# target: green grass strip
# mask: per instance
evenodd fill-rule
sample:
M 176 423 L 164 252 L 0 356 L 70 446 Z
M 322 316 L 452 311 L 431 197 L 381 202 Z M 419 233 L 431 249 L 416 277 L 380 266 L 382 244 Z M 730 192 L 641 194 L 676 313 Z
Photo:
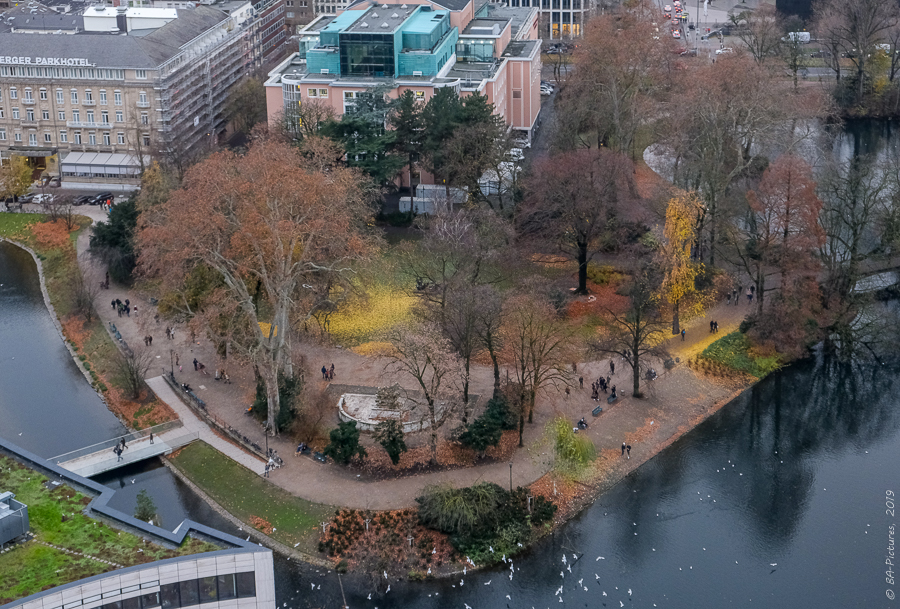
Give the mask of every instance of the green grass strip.
M 252 517 L 261 518 L 271 524 L 274 530 L 269 536 L 290 547 L 295 547 L 309 553 L 316 552 L 320 522 L 329 520 L 334 510 L 331 506 L 313 503 L 294 496 L 244 467 L 203 442 L 195 442 L 180 451 L 171 460 L 183 474 L 226 510 L 245 523 L 252 524 Z
M 780 357 L 776 356 L 761 357 L 752 355 L 751 350 L 752 345 L 748 337 L 739 331 L 735 331 L 722 337 L 711 344 L 701 353 L 701 357 L 711 361 L 716 362 L 758 378 L 762 378 L 781 367 Z
M 13 239 L 21 239 L 26 236 L 26 228 L 30 225 L 45 218 L 42 214 L 32 214 L 18 213 L 0 212 L 0 237 L 5 237 Z

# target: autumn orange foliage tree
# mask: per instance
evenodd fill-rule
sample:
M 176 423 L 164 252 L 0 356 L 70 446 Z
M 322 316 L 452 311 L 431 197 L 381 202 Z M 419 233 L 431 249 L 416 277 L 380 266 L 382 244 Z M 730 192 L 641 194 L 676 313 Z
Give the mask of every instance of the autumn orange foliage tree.
M 139 271 L 147 276 L 161 279 L 166 289 L 179 289 L 197 265 L 208 267 L 223 283 L 206 305 L 212 310 L 231 310 L 241 323 L 240 331 L 229 337 L 230 343 L 259 369 L 266 386 L 268 425 L 272 430 L 279 410 L 278 372 L 292 376 L 289 323 L 307 317 L 331 301 L 351 271 L 353 262 L 366 255 L 371 245 L 365 234 L 365 222 L 372 212 L 363 191 L 364 181 L 357 171 L 336 165 L 323 166 L 319 158 L 306 155 L 282 143 L 264 141 L 253 146 L 244 156 L 229 152 L 216 153 L 187 171 L 181 188 L 160 204 L 138 233 Z

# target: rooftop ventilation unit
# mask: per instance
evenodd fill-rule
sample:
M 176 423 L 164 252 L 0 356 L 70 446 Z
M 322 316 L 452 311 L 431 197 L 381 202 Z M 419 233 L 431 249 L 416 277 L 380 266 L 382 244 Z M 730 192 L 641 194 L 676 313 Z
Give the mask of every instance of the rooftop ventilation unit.
M 412 76 L 422 76 L 424 72 L 420 71 L 413 71 L 412 74 Z
M 388 9 L 389 8 L 387 4 L 386 4 L 382 5 L 383 10 L 384 9 Z
M 389 28 L 390 26 L 387 22 L 383 22 L 381 25 L 382 28 Z
M 406 4 L 402 4 L 401 7 L 401 9 L 407 9 L 408 7 L 408 5 Z
M 370 16 L 374 18 L 378 18 L 378 13 L 373 11 Z
M 329 74 L 330 72 L 328 68 L 323 68 L 320 70 L 320 74 Z
M 360 28 L 368 28 L 369 26 L 367 22 L 363 22 L 360 24 Z
M 391 16 L 392 19 L 396 19 L 399 18 L 399 14 L 395 12 Z

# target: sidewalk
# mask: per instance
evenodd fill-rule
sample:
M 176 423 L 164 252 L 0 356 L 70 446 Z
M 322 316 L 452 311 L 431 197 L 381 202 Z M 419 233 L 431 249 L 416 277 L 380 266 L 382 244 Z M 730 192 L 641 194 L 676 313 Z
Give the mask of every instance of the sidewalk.
M 619 364 L 612 381 L 619 386 L 620 400 L 607 408 L 598 419 L 590 414 L 597 403 L 590 400 L 590 379 L 608 372 L 608 359 L 579 364 L 579 374 L 585 376 L 585 389 L 575 390 L 570 398 L 554 391 L 542 393 L 535 411 L 535 424 L 527 425 L 524 436 L 526 449 L 516 451 L 512 463 L 513 485 L 529 485 L 547 471 L 549 456 L 534 449 L 548 420 L 559 414 L 574 422 L 583 416 L 589 423 L 588 433 L 600 451 L 617 450 L 628 434 L 639 434 L 645 441 L 633 444 L 632 459 L 616 464 L 611 475 L 625 474 L 657 453 L 660 447 L 686 431 L 698 420 L 731 398 L 737 388 L 695 376 L 686 366 L 680 365 L 644 386 L 645 398 L 637 400 L 630 397 L 631 373 Z M 152 367 L 148 384 L 182 419 L 187 427 L 200 424 L 199 432 L 209 444 L 261 474 L 263 463 L 215 434 L 192 414 L 159 375 L 173 368 L 178 382 L 188 382 L 206 403 L 208 411 L 263 447 L 266 442 L 261 425 L 244 414 L 256 391 L 251 367 L 239 367 L 231 360 L 227 368 L 233 384 L 226 385 L 192 369 L 195 358 L 212 371 L 222 366 L 210 341 L 203 338 L 192 342 L 184 328 L 176 325 L 176 340 L 165 339 L 165 322 L 154 322 L 155 309 L 144 296 L 114 285 L 99 294 L 96 308 L 105 325 L 112 320 L 129 346 L 141 345 L 144 336 L 154 336 L 151 350 L 159 365 Z M 299 497 L 319 503 L 356 508 L 391 509 L 410 507 L 425 485 L 447 482 L 460 487 L 486 480 L 507 487 L 510 482 L 510 463 L 501 462 L 379 481 L 339 465 L 320 463 L 308 457 L 294 457 L 295 443 L 282 437 L 270 437 L 267 443 L 283 457 L 285 466 L 270 473 L 270 481 Z M 309 382 L 325 386 L 317 371 L 323 364 L 335 366 L 337 383 L 377 386 L 394 381 L 384 376 L 384 360 L 359 356 L 346 349 L 304 345 Z M 675 336 L 670 343 L 674 356 L 683 360 L 735 328 L 748 310 L 746 304 L 729 307 L 722 303 L 688 325 L 685 342 Z M 473 366 L 470 392 L 490 396 L 493 384 L 492 371 L 489 367 Z M 139 314 L 120 318 L 109 304 L 115 297 L 138 305 Z M 81 233 L 76 245 L 83 270 L 96 264 L 85 255 L 90 235 Z M 98 208 L 79 209 L 80 213 L 104 222 L 106 214 Z M 720 322 L 720 333 L 714 336 L 708 332 L 710 318 Z M 172 363 L 177 352 L 181 369 Z M 408 438 L 408 442 L 421 443 L 422 439 Z

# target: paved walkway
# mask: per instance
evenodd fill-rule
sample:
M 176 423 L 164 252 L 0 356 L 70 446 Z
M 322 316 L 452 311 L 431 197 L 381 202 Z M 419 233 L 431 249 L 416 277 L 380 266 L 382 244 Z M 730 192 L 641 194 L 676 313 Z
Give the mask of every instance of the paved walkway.
M 332 464 L 323 464 L 307 457 L 294 457 L 295 442 L 284 437 L 270 437 L 267 442 L 285 459 L 285 466 L 272 473 L 269 481 L 304 499 L 325 504 L 374 509 L 391 509 L 411 506 L 424 485 L 445 482 L 460 486 L 486 481 L 507 485 L 524 485 L 532 483 L 547 471 L 550 457 L 539 443 L 545 423 L 559 414 L 574 422 L 583 416 L 591 423 L 588 432 L 600 451 L 617 450 L 626 438 L 633 444 L 632 457 L 613 464 L 615 478 L 654 456 L 661 446 L 682 434 L 701 418 L 732 397 L 737 388 L 717 380 L 700 378 L 681 365 L 645 386 L 645 398 L 638 400 L 630 397 L 631 378 L 620 362 L 611 383 L 618 385 L 621 399 L 596 419 L 591 416 L 590 381 L 609 370 L 608 360 L 580 363 L 578 371 L 585 379 L 585 390 L 575 390 L 568 400 L 562 392 L 550 391 L 541 393 L 533 424 L 525 426 L 525 449 L 516 451 L 511 463 L 495 462 L 473 467 L 425 473 L 387 480 L 374 480 L 366 474 Z M 233 384 L 226 385 L 193 369 L 194 358 L 212 371 L 226 364 L 218 359 L 211 343 L 207 339 L 192 340 L 184 326 L 176 326 L 175 340 L 165 339 L 165 321 L 156 322 L 148 297 L 115 285 L 98 295 L 97 310 L 104 323 L 113 321 L 129 345 L 141 345 L 144 336 L 154 336 L 150 349 L 158 360 L 148 384 L 184 420 L 186 428 L 201 423 L 202 439 L 259 473 L 265 466 L 254 457 L 219 437 L 198 420 L 158 374 L 173 369 L 178 382 L 188 382 L 205 402 L 210 413 L 261 446 L 266 444 L 261 425 L 244 413 L 256 392 L 252 368 L 226 362 Z M 318 372 L 322 365 L 335 365 L 337 383 L 378 386 L 397 380 L 413 389 L 408 381 L 386 377 L 384 360 L 359 356 L 348 350 L 309 344 L 302 346 L 310 392 L 324 391 L 328 385 Z M 746 304 L 727 306 L 723 303 L 687 325 L 686 341 L 671 340 L 673 354 L 683 359 L 697 353 L 711 341 L 736 328 L 749 309 Z M 489 367 L 474 366 L 470 391 L 474 394 L 491 395 L 492 377 Z M 104 272 L 85 254 L 89 237 L 86 231 L 77 241 L 80 264 L 84 270 L 101 279 Z M 138 315 L 120 318 L 109 304 L 114 298 L 128 299 L 140 309 Z M 79 212 L 101 221 L 107 216 L 100 208 L 81 208 Z M 336 408 L 329 408 L 322 423 L 328 428 L 337 424 Z M 720 321 L 720 335 L 709 334 L 709 319 Z M 409 445 L 422 445 L 426 438 L 409 437 Z

